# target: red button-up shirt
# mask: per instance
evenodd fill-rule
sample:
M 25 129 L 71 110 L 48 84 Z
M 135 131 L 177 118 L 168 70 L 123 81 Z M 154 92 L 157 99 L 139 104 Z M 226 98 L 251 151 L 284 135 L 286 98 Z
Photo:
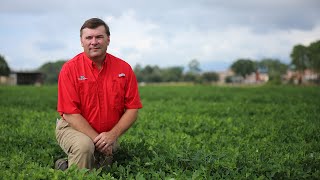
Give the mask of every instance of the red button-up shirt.
M 142 106 L 139 95 L 137 81 L 134 72 L 128 63 L 106 52 L 106 58 L 100 70 L 94 64 L 84 53 L 80 53 L 72 59 L 66 62 L 60 71 L 58 83 L 58 103 L 57 110 L 61 116 L 64 114 L 81 114 L 98 133 L 109 131 L 113 128 L 120 119 L 123 114 L 125 109 L 137 109 L 142 108 Z

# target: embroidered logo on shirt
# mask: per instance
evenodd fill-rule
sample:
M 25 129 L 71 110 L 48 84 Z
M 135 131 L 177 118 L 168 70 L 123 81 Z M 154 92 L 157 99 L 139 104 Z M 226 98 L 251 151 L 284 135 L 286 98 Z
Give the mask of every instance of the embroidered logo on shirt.
M 81 76 L 77 79 L 80 80 L 84 80 L 89 79 L 84 76 Z
M 117 76 L 120 77 L 125 77 L 125 74 L 123 73 L 121 73 Z

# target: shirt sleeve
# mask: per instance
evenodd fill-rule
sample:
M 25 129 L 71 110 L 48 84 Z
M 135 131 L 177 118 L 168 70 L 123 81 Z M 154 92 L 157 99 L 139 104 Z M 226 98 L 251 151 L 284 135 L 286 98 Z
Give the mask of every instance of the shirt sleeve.
M 80 104 L 80 99 L 78 95 L 76 86 L 74 78 L 67 65 L 64 65 L 61 70 L 59 75 L 58 84 L 58 101 L 57 110 L 60 114 L 61 116 L 64 114 L 77 114 L 81 113 L 79 106 Z
M 130 66 L 128 75 L 129 74 L 127 83 L 126 87 L 125 98 L 125 108 L 128 109 L 138 109 L 142 108 L 142 104 L 140 98 L 138 89 L 138 85 L 136 77 Z

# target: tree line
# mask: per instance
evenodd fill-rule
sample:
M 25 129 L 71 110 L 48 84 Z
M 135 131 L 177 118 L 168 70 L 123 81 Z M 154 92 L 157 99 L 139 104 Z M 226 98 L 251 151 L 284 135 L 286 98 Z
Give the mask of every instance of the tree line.
M 299 84 L 300 82 L 301 84 L 303 73 L 304 75 L 305 70 L 311 70 L 318 74 L 317 83 L 320 83 L 320 76 L 319 78 L 320 70 L 320 40 L 313 42 L 308 46 L 306 46 L 299 44 L 294 46 L 291 54 L 290 55 L 292 60 L 291 64 L 295 67 L 294 68 L 298 73 Z
M 291 60 L 291 64 L 285 64 L 277 59 L 267 58 L 260 60 L 255 60 L 247 58 L 242 58 L 238 59 L 231 64 L 230 69 L 236 74 L 233 76 L 240 76 L 244 78 L 249 75 L 255 72 L 267 72 L 269 76 L 269 81 L 280 81 L 282 76 L 290 69 L 300 73 L 300 79 L 306 69 L 308 69 L 320 74 L 320 40 L 313 42 L 308 46 L 306 46 L 299 44 L 294 46 L 290 54 Z M 161 68 L 156 65 L 152 66 L 150 65 L 142 66 L 139 64 L 135 65 L 133 69 L 139 82 L 182 82 L 209 83 L 219 81 L 219 74 L 213 71 L 207 72 L 203 72 L 200 68 L 200 62 L 196 59 L 192 59 L 188 64 L 186 69 L 182 66 L 177 66 Z M 59 61 L 46 63 L 36 69 L 44 74 L 44 82 L 48 84 L 57 83 L 59 71 L 66 60 L 57 60 Z M 8 76 L 10 73 L 10 69 L 3 55 L 0 55 L 0 76 Z M 223 81 L 227 82 L 231 82 L 232 77 L 228 77 Z
M 297 71 L 303 71 L 307 69 L 310 69 L 316 72 L 320 73 L 320 40 L 318 41 L 312 42 L 309 46 L 305 46 L 300 44 L 294 46 L 291 55 L 292 63 Z
M 143 67 L 139 64 L 138 64 L 134 67 L 134 71 L 136 75 L 138 82 L 156 82 L 154 83 L 161 82 L 186 82 L 207 83 L 217 81 L 219 80 L 219 75 L 215 72 L 205 72 L 201 73 L 200 64 L 198 60 L 194 59 L 188 63 L 188 67 L 186 71 L 184 71 L 184 67 L 180 66 L 177 66 L 162 68 L 156 65 L 155 66 L 147 65 Z
M 308 46 L 298 45 L 294 46 L 290 55 L 291 59 L 291 63 L 289 64 L 282 63 L 279 59 L 267 58 L 259 60 L 255 60 L 247 58 L 242 58 L 238 59 L 231 64 L 230 69 L 236 74 L 231 76 L 227 76 L 224 80 L 226 83 L 231 82 L 233 77 L 238 76 L 245 78 L 253 73 L 267 73 L 269 77 L 269 81 L 272 83 L 281 83 L 282 79 L 282 76 L 286 74 L 288 70 L 296 71 L 301 74 L 298 78 L 300 78 L 299 81 L 301 81 L 302 74 L 308 69 L 313 71 L 316 73 L 320 73 L 320 40 L 313 42 Z M 188 71 L 184 72 L 183 70 L 184 68 L 179 66 L 175 67 L 163 68 L 162 69 L 157 66 L 152 66 L 148 65 L 142 68 L 139 64 L 135 66 L 134 70 L 137 76 L 138 82 L 168 82 L 175 81 L 173 82 L 181 81 L 201 83 L 214 82 L 219 81 L 219 74 L 215 72 L 201 72 L 200 66 L 199 62 L 194 58 L 188 65 Z
M 269 77 L 269 82 L 278 84 L 281 83 L 281 79 L 282 75 L 286 74 L 289 67 L 289 65 L 282 63 L 280 60 L 276 59 L 267 58 L 257 61 L 258 60 L 244 59 L 239 59 L 232 64 L 230 68 L 235 72 L 235 76 L 241 76 L 242 78 L 246 78 L 246 76 L 250 75 L 253 73 L 267 73 Z M 227 79 L 226 82 L 231 82 L 231 80 Z M 230 78 L 232 77 L 228 77 L 226 78 Z
M 248 75 L 254 72 L 259 71 L 266 71 L 269 76 L 269 80 L 272 82 L 277 82 L 281 81 L 282 75 L 286 74 L 288 70 L 292 70 L 298 72 L 298 80 L 301 84 L 303 74 L 305 73 L 305 70 L 310 70 L 317 74 L 318 74 L 318 78 L 315 83 L 320 83 L 320 75 L 319 77 L 320 69 L 320 40 L 317 41 L 313 42 L 308 46 L 306 46 L 299 44 L 294 46 L 292 50 L 290 55 L 291 59 L 291 63 L 287 65 L 287 64 L 282 63 L 277 59 L 264 59 L 260 61 L 257 61 L 249 59 L 239 59 L 232 64 L 231 68 L 236 74 L 241 76 L 245 78 Z

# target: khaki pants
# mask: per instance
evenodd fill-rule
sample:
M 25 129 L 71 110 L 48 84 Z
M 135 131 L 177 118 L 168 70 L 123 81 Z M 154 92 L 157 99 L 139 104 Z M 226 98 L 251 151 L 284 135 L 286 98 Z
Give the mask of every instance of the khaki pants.
M 60 146 L 63 150 L 68 156 L 68 164 L 69 168 L 72 164 L 76 164 L 80 168 L 86 168 L 88 169 L 99 168 L 106 165 L 111 165 L 112 161 L 112 156 L 107 156 L 95 150 L 95 146 L 92 140 L 86 135 L 70 127 L 68 123 L 64 120 L 58 120 L 56 128 L 56 138 Z M 118 145 L 113 145 L 113 153 L 115 150 Z

